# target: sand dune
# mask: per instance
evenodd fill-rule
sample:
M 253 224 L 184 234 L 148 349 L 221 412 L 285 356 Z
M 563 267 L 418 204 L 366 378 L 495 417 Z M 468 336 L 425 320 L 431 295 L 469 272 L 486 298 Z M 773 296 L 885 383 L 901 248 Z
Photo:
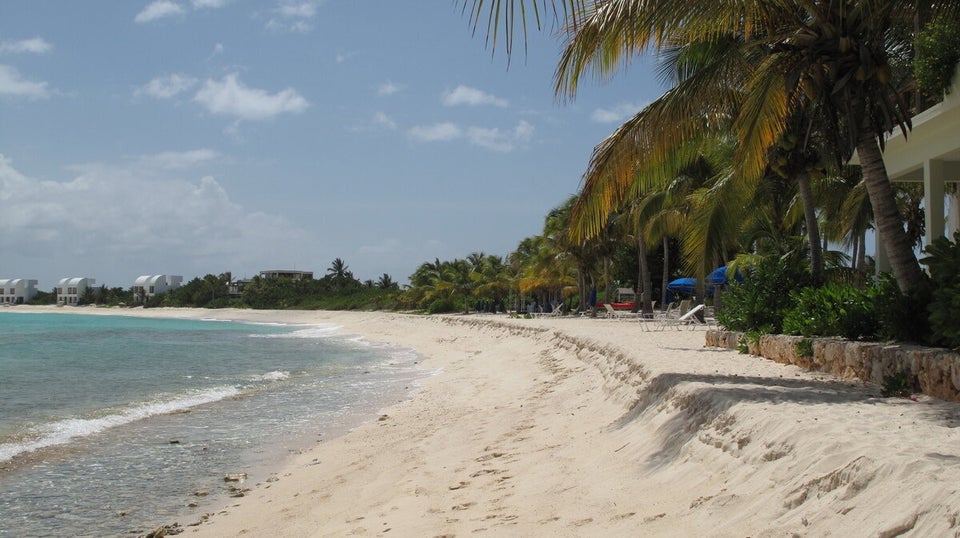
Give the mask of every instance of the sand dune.
M 193 536 L 879 536 L 960 536 L 960 405 L 923 397 L 913 400 L 879 398 L 879 388 L 812 373 L 734 352 L 703 347 L 703 331 L 644 332 L 635 323 L 588 319 L 516 319 L 476 316 L 426 317 L 377 313 L 218 311 L 219 318 L 336 323 L 369 339 L 412 347 L 428 358 L 423 365 L 441 372 L 427 379 L 414 399 L 399 403 L 350 433 L 290 459 L 274 483 L 260 482 L 243 499 L 233 499 L 205 523 L 186 532 Z M 168 311 L 165 315 L 210 317 L 211 311 Z

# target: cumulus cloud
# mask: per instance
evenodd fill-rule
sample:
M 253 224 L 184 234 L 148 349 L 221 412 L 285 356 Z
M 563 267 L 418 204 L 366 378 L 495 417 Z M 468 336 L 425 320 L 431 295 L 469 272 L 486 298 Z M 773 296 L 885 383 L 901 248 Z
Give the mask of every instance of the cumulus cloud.
M 408 132 L 409 136 L 415 140 L 425 142 L 451 141 L 461 137 L 463 133 L 459 126 L 453 123 L 447 122 L 445 123 L 440 123 L 427 126 L 414 126 Z
M 307 240 L 306 233 L 281 217 L 249 209 L 233 201 L 221 183 L 211 176 L 189 174 L 190 163 L 204 162 L 216 156 L 215 152 L 202 149 L 180 153 L 174 152 L 142 157 L 121 165 L 97 163 L 73 167 L 75 176 L 64 181 L 41 180 L 29 177 L 15 169 L 11 161 L 0 154 L 0 201 L 16 196 L 16 204 L 5 204 L 0 231 L 0 252 L 19 252 L 23 258 L 36 257 L 46 266 L 56 264 L 58 272 L 70 273 L 84 261 L 106 270 L 126 262 L 139 266 L 169 267 L 174 261 L 198 265 L 200 273 L 227 270 L 240 264 L 265 263 L 264 254 L 293 253 Z
M 37 37 L 29 39 L 16 41 L 0 41 L 0 55 L 7 54 L 19 54 L 23 53 L 42 54 L 49 52 L 53 49 L 52 45 L 40 37 Z
M 149 4 L 140 12 L 135 16 L 134 21 L 138 23 L 148 23 L 160 19 L 173 16 L 181 15 L 185 13 L 184 7 L 171 0 L 156 0 Z
M 23 78 L 17 69 L 11 66 L 0 64 L 0 96 L 5 96 L 20 97 L 34 100 L 47 98 L 50 94 L 47 83 L 33 81 Z
M 172 74 L 167 76 L 157 77 L 153 79 L 145 85 L 140 87 L 135 90 L 135 95 L 147 95 L 159 99 L 168 99 L 190 89 L 198 83 L 197 79 L 185 75 L 177 74 Z
M 260 120 L 269 119 L 284 113 L 300 113 L 309 107 L 309 102 L 291 87 L 272 94 L 264 90 L 246 87 L 238 78 L 238 74 L 229 74 L 220 81 L 207 80 L 194 96 L 194 100 L 204 106 L 212 113 L 220 115 L 231 116 L 246 120 Z
M 379 86 L 377 90 L 378 95 L 386 96 L 395 94 L 399 92 L 403 89 L 402 86 L 396 84 L 390 81 L 387 81 Z
M 272 15 L 266 24 L 267 28 L 272 31 L 281 32 L 305 33 L 313 30 L 312 19 L 316 16 L 317 8 L 317 2 L 305 0 L 281 0 L 272 12 Z
M 408 135 L 413 139 L 419 142 L 447 142 L 464 138 L 471 144 L 486 149 L 499 152 L 508 152 L 512 151 L 522 144 L 531 140 L 535 129 L 533 125 L 522 120 L 513 128 L 508 130 L 471 126 L 464 129 L 453 123 L 442 123 L 426 126 L 415 126 L 408 131 Z
M 195 9 L 212 8 L 220 8 L 224 6 L 228 3 L 228 0 L 192 0 L 191 3 Z
M 385 127 L 391 130 L 395 130 L 397 126 L 396 122 L 388 115 L 382 112 L 378 112 L 374 114 L 374 124 L 383 127 Z
M 148 168 L 171 169 L 183 169 L 190 168 L 199 164 L 217 159 L 221 155 L 213 150 L 203 148 L 201 149 L 178 152 L 163 152 L 156 154 L 143 156 L 138 159 L 139 165 Z
M 509 152 L 513 150 L 520 144 L 529 141 L 532 137 L 534 131 L 534 127 L 526 121 L 521 120 L 512 130 L 504 131 L 494 128 L 487 128 L 471 127 L 467 132 L 467 137 L 472 144 L 495 151 L 502 152 Z
M 644 106 L 631 103 L 623 103 L 610 108 L 597 108 L 591 114 L 591 120 L 597 123 L 622 123 L 627 119 L 637 114 Z
M 446 106 L 455 106 L 466 105 L 470 106 L 489 105 L 500 107 L 508 107 L 508 101 L 495 96 L 478 89 L 460 85 L 453 90 L 444 94 L 442 103 Z

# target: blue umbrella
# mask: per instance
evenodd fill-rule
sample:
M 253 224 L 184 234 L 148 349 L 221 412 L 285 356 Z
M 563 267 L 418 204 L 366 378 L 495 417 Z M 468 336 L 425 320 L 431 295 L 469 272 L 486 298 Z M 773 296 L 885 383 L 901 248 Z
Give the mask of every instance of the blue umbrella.
M 714 270 L 707 276 L 706 281 L 708 285 L 724 285 L 728 283 L 727 272 L 727 266 L 723 266 Z M 741 283 L 743 279 L 741 274 L 737 271 L 734 276 L 734 280 Z
M 667 289 L 670 291 L 684 293 L 690 295 L 695 294 L 697 282 L 694 278 L 685 277 L 676 279 L 668 283 Z

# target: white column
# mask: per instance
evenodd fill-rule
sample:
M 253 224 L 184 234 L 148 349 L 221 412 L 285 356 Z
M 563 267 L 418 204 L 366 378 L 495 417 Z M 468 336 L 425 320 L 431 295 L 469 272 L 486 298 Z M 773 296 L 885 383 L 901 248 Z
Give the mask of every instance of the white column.
M 944 187 L 945 177 L 944 162 L 940 160 L 928 160 L 924 161 L 923 169 L 924 175 L 924 198 L 925 220 L 925 245 L 930 245 L 934 239 L 944 236 L 945 221 L 944 216 Z

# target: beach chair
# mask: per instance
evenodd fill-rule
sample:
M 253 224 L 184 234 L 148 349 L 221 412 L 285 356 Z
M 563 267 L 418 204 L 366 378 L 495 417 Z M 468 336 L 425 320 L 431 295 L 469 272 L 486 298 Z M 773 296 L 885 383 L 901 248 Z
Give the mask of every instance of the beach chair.
M 628 311 L 618 310 L 614 309 L 609 303 L 604 303 L 604 307 L 606 312 L 606 317 L 610 318 L 619 319 L 624 319 L 633 317 L 636 315 L 633 313 Z
M 685 326 L 693 327 L 705 325 L 703 321 L 696 315 L 701 312 L 706 306 L 702 304 L 698 304 L 687 311 L 678 317 L 665 318 L 661 321 L 660 328 L 664 329 L 668 327 L 676 327 L 678 330 Z

